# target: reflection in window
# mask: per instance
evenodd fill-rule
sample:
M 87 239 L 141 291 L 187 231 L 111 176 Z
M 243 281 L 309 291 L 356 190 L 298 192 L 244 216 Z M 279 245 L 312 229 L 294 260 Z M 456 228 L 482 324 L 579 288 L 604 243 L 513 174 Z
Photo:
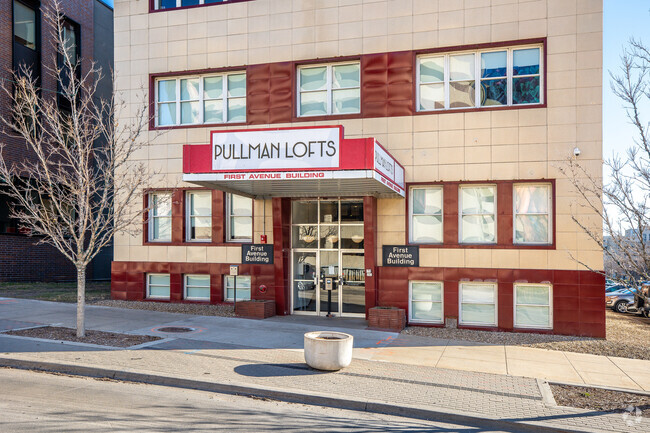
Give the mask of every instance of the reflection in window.
M 531 104 L 540 102 L 540 48 L 513 50 L 513 104 Z
M 514 325 L 517 327 L 524 327 L 544 329 L 552 328 L 551 301 L 551 285 L 518 284 L 514 284 L 515 298 L 515 310 Z
M 222 3 L 233 0 L 155 0 L 154 5 L 154 9 L 168 9 L 173 8 L 184 7 Z
M 514 186 L 514 194 L 515 198 L 514 209 L 514 242 L 520 244 L 547 244 L 552 242 L 552 231 L 550 230 L 551 194 L 551 185 L 547 184 L 540 185 L 534 184 L 521 184 Z
M 414 281 L 410 283 L 410 295 L 409 322 L 435 323 L 443 323 L 443 286 L 442 282 L 416 282 Z
M 235 296 L 235 281 L 236 283 L 236 291 L 237 301 L 250 300 L 251 298 L 251 276 L 242 275 L 238 276 L 225 276 L 225 301 L 233 301 Z
M 342 64 L 299 67 L 298 72 L 299 102 L 299 116 L 311 116 L 356 113 L 360 113 L 360 64 L 355 62 L 350 64 Z
M 184 282 L 184 298 L 190 300 L 201 300 L 210 301 L 210 275 L 185 275 Z
M 409 225 L 410 231 L 410 242 L 417 243 L 443 243 L 443 230 L 442 201 L 443 191 L 442 187 L 428 187 L 426 188 L 411 188 L 409 203 L 411 220 Z
M 507 105 L 508 96 L 507 85 L 507 51 L 498 51 L 494 52 L 481 53 L 481 106 L 502 105 Z
M 21 1 L 14 1 L 13 8 L 14 41 L 32 50 L 36 50 L 36 11 L 20 2 Z
M 253 200 L 250 198 L 228 193 L 227 196 L 227 216 L 228 214 L 227 237 L 228 241 L 247 242 L 251 242 L 253 235 Z
M 484 326 L 496 326 L 497 322 L 496 297 L 496 291 L 497 285 L 492 283 L 460 283 L 460 312 L 459 323 Z
M 171 228 L 172 224 L 171 211 L 171 193 L 153 193 L 149 195 L 149 241 L 159 241 L 166 242 L 171 241 Z
M 211 220 L 212 210 L 212 195 L 211 191 L 188 191 L 187 196 L 186 208 L 187 214 L 186 226 L 187 238 L 188 241 L 207 241 L 211 240 L 212 224 Z
M 460 188 L 460 202 L 461 216 L 460 243 L 496 243 L 496 229 L 495 225 L 496 215 L 496 186 L 464 186 Z

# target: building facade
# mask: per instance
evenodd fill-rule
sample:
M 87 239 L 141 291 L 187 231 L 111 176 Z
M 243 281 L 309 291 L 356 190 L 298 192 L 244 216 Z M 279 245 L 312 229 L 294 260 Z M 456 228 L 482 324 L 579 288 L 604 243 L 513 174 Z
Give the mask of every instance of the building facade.
M 5 41 L 0 52 L 0 82 L 10 91 L 12 78 L 11 71 L 21 71 L 22 64 L 32 69 L 32 76 L 42 88 L 43 95 L 59 98 L 58 102 L 64 110 L 66 101 L 59 97 L 56 78 L 47 71 L 54 66 L 56 51 L 51 30 L 44 21 L 43 14 L 44 8 L 51 6 L 52 2 L 48 0 L 0 0 L 0 38 Z M 5 195 L 0 194 L 0 281 L 34 281 L 75 280 L 76 272 L 74 266 L 52 246 L 38 243 L 39 239 L 20 227 L 18 222 L 10 217 L 10 203 Z M 67 0 L 60 3 L 65 21 L 65 29 L 78 56 L 82 59 L 80 73 L 86 73 L 91 61 L 95 61 L 108 72 L 113 66 L 112 37 L 113 10 L 100 0 Z M 22 140 L 10 135 L 0 135 L 0 141 L 5 145 L 0 151 L 0 155 L 9 165 L 22 162 L 34 157 L 28 150 Z M 92 276 L 92 268 L 97 269 L 96 277 L 109 279 L 108 267 L 110 256 L 93 263 L 89 270 Z M 0 109 L 4 117 L 11 113 L 11 100 L 5 92 L 0 92 Z M 100 85 L 97 96 L 110 97 L 112 86 L 109 78 Z
M 578 197 L 558 168 L 567 158 L 578 158 L 594 177 L 601 177 L 602 0 L 223 0 L 115 0 L 115 49 L 118 91 L 128 95 L 133 113 L 143 102 L 138 89 L 145 89 L 150 118 L 148 146 L 132 159 L 156 170 L 155 184 L 131 205 L 143 209 L 145 217 L 137 235 L 117 236 L 112 271 L 112 295 L 114 299 L 219 303 L 237 298 L 274 300 L 277 314 L 326 314 L 329 307 L 336 316 L 364 316 L 372 306 L 406 308 L 410 324 L 605 336 L 604 278 L 579 266 L 574 257 L 596 269 L 603 269 L 603 252 L 573 223 L 572 216 L 589 219 L 577 205 Z M 239 265 L 239 276 L 230 276 L 230 265 Z

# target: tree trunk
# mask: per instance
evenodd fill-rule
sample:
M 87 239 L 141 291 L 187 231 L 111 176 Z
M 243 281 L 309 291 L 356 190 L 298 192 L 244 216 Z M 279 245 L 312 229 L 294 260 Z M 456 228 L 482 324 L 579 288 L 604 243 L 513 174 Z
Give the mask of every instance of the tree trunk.
M 85 337 L 85 299 L 86 277 L 86 267 L 78 266 L 77 271 L 77 337 Z

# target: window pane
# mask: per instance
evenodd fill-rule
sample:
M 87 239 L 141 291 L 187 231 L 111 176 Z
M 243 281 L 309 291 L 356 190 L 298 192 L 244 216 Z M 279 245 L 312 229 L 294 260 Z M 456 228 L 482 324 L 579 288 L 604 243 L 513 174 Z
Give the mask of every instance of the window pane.
M 421 282 L 415 283 L 415 281 L 412 285 L 412 300 L 417 301 L 427 301 L 442 302 L 442 284 L 438 282 L 429 282 L 425 283 Z
M 235 99 L 228 99 L 228 122 L 245 122 L 246 118 L 246 98 L 237 98 Z
M 294 226 L 292 229 L 292 246 L 295 248 L 317 248 L 318 235 L 317 226 L 312 226 L 306 225 L 304 226 Z
M 549 286 L 535 285 L 515 285 L 516 295 L 516 301 L 518 305 L 525 304 L 547 306 L 549 305 L 549 296 L 550 288 Z
M 319 92 L 301 93 L 300 98 L 300 115 L 327 115 L 327 92 L 325 91 Z
M 495 286 L 491 284 L 461 284 L 461 302 L 465 302 L 484 303 L 489 304 L 495 302 Z
M 517 185 L 515 188 L 515 211 L 517 214 L 530 213 L 549 213 L 549 194 L 550 190 L 548 186 L 527 186 Z
M 471 107 L 475 106 L 475 81 L 461 81 L 457 82 L 451 82 L 449 85 L 449 94 L 450 108 Z
M 442 312 L 442 303 L 424 302 L 412 302 L 411 306 L 412 310 L 411 316 L 414 320 L 435 322 L 442 322 L 443 317 Z
M 190 223 L 191 221 L 190 234 L 190 239 L 195 240 L 211 240 L 211 217 L 192 217 Z
M 473 323 L 485 325 L 495 325 L 495 305 L 467 304 L 461 304 L 462 323 Z
M 154 285 L 165 285 L 169 286 L 170 282 L 170 276 L 168 275 L 149 275 L 149 284 Z
M 223 79 L 220 75 L 215 77 L 204 77 L 204 98 L 208 99 L 221 98 L 223 93 Z
M 158 124 L 162 126 L 168 125 L 172 125 L 176 124 L 176 103 L 164 103 L 158 105 Z
M 246 74 L 237 74 L 235 75 L 228 75 L 228 97 L 246 97 Z
M 194 6 L 199 4 L 199 0 L 182 0 L 181 2 L 181 6 Z
M 231 239 L 252 239 L 252 217 L 231 217 Z
M 292 204 L 292 224 L 300 224 L 317 223 L 318 215 L 318 202 L 314 201 L 293 201 Z
M 438 84 L 432 84 L 424 85 L 420 86 L 420 110 L 430 110 L 441 109 L 445 108 L 444 93 L 444 86 L 443 82 Z
M 339 201 L 320 201 L 320 223 L 337 223 L 339 219 Z
M 208 275 L 190 275 L 186 276 L 186 284 L 189 286 L 195 286 L 208 287 L 209 289 L 210 283 L 210 276 Z
M 524 306 L 517 306 L 515 321 L 517 326 L 544 327 L 551 327 L 550 318 L 550 307 Z
M 495 187 L 474 187 L 472 188 L 461 188 L 462 214 L 493 214 L 495 211 Z
M 162 80 L 158 82 L 158 102 L 176 101 L 176 80 Z
M 150 286 L 149 289 L 149 296 L 154 297 L 163 297 L 168 298 L 170 295 L 170 290 L 169 286 Z
M 333 79 L 332 86 L 334 89 L 341 88 L 360 87 L 360 64 L 355 64 L 353 65 L 345 65 L 333 66 Z
M 507 105 L 507 79 L 499 79 L 495 80 L 481 80 L 481 105 L 484 106 Z
M 360 89 L 349 89 L 347 90 L 334 90 L 332 93 L 333 102 L 332 100 L 333 113 L 337 114 L 354 113 L 360 113 Z
M 327 67 L 323 66 L 324 67 L 308 68 L 300 68 L 300 88 L 301 92 L 303 91 L 324 90 L 327 85 Z
M 413 211 L 414 214 L 440 214 L 442 210 L 442 188 L 435 188 L 427 189 L 418 188 L 412 189 Z
M 176 0 L 160 0 L 160 9 L 174 8 L 177 7 L 176 4 Z
M 151 205 L 153 209 L 153 216 L 171 216 L 171 195 L 167 194 L 152 194 L 152 201 Z
M 535 215 L 517 215 L 515 223 L 515 243 L 549 243 L 548 216 L 544 215 L 537 216 Z
M 531 48 L 533 49 L 513 50 L 513 75 L 526 75 L 539 74 L 540 52 L 540 48 Z
M 495 219 L 493 215 L 485 216 L 475 216 L 462 216 L 462 237 L 461 242 L 466 243 L 491 243 L 495 242 Z
M 450 56 L 450 81 L 465 80 L 473 80 L 475 77 L 475 66 L 474 53 L 470 54 L 466 54 L 462 55 Z
M 35 10 L 28 7 L 19 2 L 14 1 L 14 37 L 15 41 L 28 48 L 35 50 L 36 48 L 35 26 L 36 16 Z
M 231 194 L 231 215 L 243 215 L 248 216 L 252 215 L 252 208 L 253 202 L 251 198 L 240 196 L 235 194 Z
M 433 58 L 420 58 L 420 83 L 429 83 L 444 82 L 444 57 L 435 57 Z
M 199 97 L 199 78 L 193 79 L 181 79 L 180 83 L 181 93 L 181 100 L 197 100 Z
M 362 201 L 341 201 L 341 212 L 340 216 L 341 224 L 360 222 L 363 222 L 364 218 L 364 210 Z
M 153 218 L 153 240 L 171 240 L 171 218 L 166 217 L 162 218 Z
M 341 248 L 348 249 L 364 249 L 364 227 L 361 225 L 341 225 Z
M 187 298 L 204 299 L 210 299 L 210 288 L 208 287 L 187 287 Z
M 338 226 L 320 225 L 320 248 L 325 248 L 330 249 L 339 248 L 339 233 Z
M 223 100 L 219 99 L 217 100 L 210 100 L 204 102 L 204 123 L 223 123 Z
M 481 78 L 500 77 L 505 77 L 507 73 L 507 51 L 500 51 L 498 52 L 481 53 Z
M 519 104 L 540 103 L 540 80 L 539 76 L 535 76 L 531 77 L 513 78 L 513 104 Z
M 442 243 L 442 216 L 415 215 L 412 220 L 412 242 L 433 243 Z
M 190 209 L 191 215 L 200 216 L 211 216 L 211 205 L 212 195 L 209 191 L 207 192 L 198 192 L 189 194 L 190 200 Z
M 199 123 L 200 119 L 200 104 L 197 100 L 196 102 L 181 102 L 181 124 L 192 124 Z
M 251 300 L 251 276 L 240 276 L 234 277 L 230 276 L 226 276 L 226 299 L 234 299 L 234 280 L 236 277 L 237 287 L 237 300 Z

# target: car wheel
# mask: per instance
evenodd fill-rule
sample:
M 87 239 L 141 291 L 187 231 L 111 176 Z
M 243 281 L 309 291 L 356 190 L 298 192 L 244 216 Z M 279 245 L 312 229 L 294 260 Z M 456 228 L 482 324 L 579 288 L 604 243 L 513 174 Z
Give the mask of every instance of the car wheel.
M 614 311 L 618 312 L 619 313 L 623 313 L 627 312 L 627 305 L 625 301 L 618 301 L 614 306 Z

